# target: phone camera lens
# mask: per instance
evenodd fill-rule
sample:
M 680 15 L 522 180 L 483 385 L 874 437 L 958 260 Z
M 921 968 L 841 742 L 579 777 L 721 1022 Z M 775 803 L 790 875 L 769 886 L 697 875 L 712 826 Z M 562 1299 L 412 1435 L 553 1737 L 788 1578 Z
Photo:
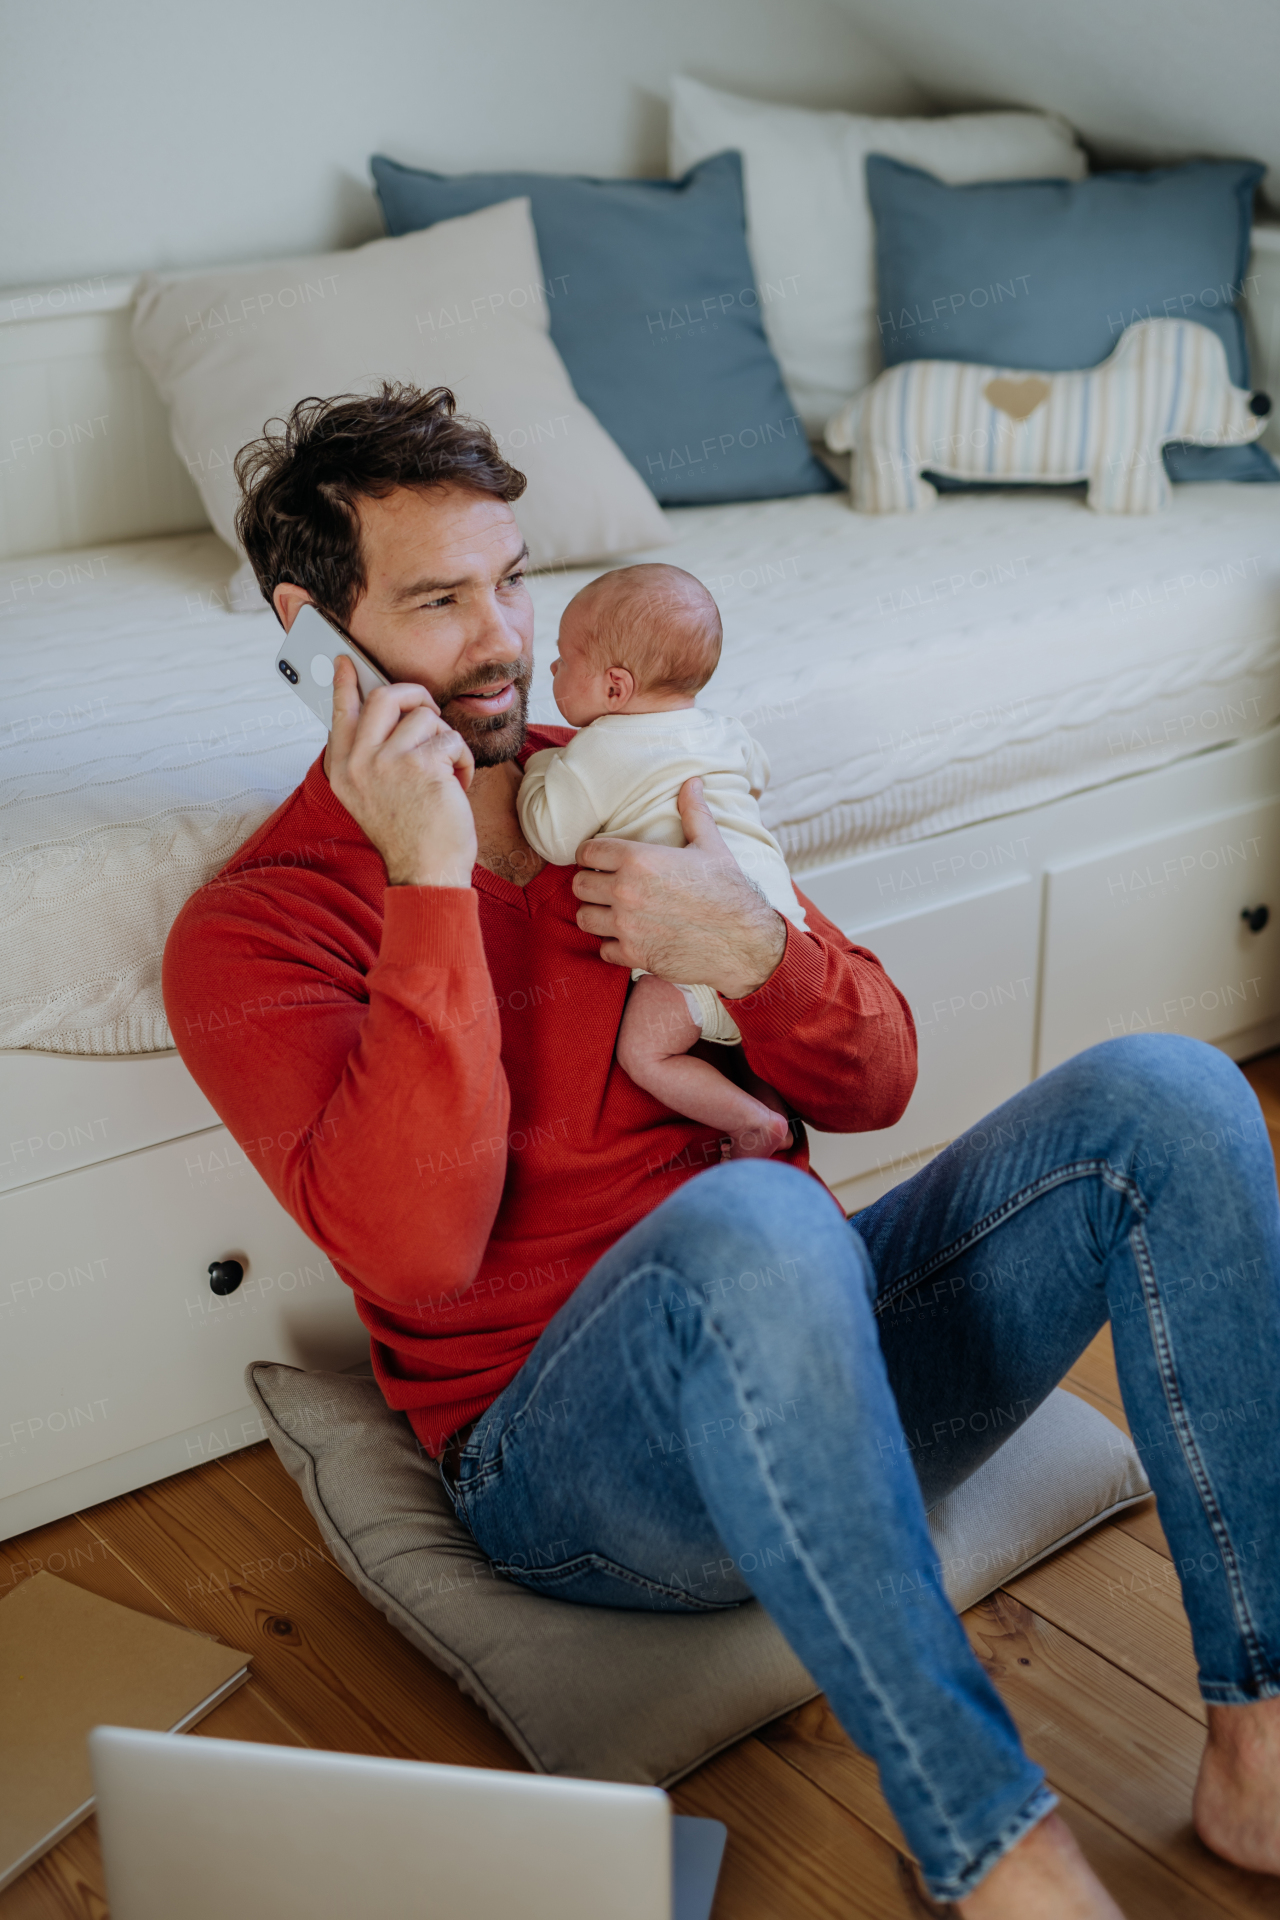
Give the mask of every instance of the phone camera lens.
M 291 685 L 298 685 L 299 675 L 288 661 L 281 659 L 278 663 L 279 669 Z

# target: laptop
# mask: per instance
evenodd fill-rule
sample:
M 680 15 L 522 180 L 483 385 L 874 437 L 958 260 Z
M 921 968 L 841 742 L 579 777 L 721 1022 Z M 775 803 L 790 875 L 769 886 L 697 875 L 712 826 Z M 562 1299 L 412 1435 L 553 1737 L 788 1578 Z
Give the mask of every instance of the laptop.
M 346 1920 L 384 1912 L 412 1920 L 619 1920 L 709 1920 L 727 1831 L 721 1822 L 675 1816 L 661 1789 L 107 1727 L 88 1735 L 111 1920 Z

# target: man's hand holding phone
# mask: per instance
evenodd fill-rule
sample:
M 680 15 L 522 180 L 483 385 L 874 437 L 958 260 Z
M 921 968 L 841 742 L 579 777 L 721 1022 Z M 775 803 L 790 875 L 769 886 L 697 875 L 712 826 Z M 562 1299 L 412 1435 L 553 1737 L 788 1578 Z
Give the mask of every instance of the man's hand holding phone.
M 461 736 L 444 722 L 431 695 L 421 685 L 395 684 L 376 688 L 362 704 L 352 659 L 342 654 L 334 662 L 332 730 L 324 762 L 332 790 L 384 858 L 390 884 L 469 888 L 477 850 L 475 822 L 467 796 L 474 772 L 473 756 Z

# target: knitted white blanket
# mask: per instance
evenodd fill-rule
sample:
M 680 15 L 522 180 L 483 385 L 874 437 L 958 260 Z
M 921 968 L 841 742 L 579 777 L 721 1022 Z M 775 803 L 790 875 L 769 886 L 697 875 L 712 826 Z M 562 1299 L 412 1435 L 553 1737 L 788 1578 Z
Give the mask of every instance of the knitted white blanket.
M 1210 485 L 1176 488 L 1167 513 L 1136 518 L 1091 515 L 1077 498 L 955 496 L 924 516 L 860 517 L 837 495 L 671 512 L 672 545 L 641 557 L 671 559 L 706 580 L 724 613 L 726 649 L 704 704 L 739 719 L 766 750 L 773 773 L 761 810 L 803 886 L 803 869 L 1023 808 L 1264 729 L 1280 711 L 1280 487 Z M 278 629 L 269 612 L 231 613 L 226 597 L 234 559 L 212 533 L 0 563 L 0 1046 L 93 1054 L 139 1053 L 171 1045 L 159 986 L 163 944 L 177 911 L 298 783 L 324 743 L 320 725 L 272 672 Z M 549 670 L 559 614 L 587 571 L 534 577 L 537 630 L 532 719 L 556 725 Z

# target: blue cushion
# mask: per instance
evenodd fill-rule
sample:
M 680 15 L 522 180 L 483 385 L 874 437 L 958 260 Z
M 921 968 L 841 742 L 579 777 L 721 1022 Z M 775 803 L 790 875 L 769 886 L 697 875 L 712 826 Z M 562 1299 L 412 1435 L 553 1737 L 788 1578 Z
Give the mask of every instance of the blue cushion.
M 1248 387 L 1249 373 L 1243 321 L 1237 306 L 1248 266 L 1252 201 L 1263 167 L 1249 162 L 1197 162 L 1143 172 L 1108 171 L 1075 183 L 1057 180 L 1003 181 L 954 186 L 882 155 L 866 159 L 868 192 L 875 220 L 880 328 L 886 365 L 927 357 L 1052 372 L 1094 367 L 1110 355 L 1125 327 L 1143 318 L 1180 317 L 1203 323 L 1223 340 L 1234 385 Z M 1280 470 L 1257 444 L 1236 448 L 1169 447 L 1165 456 L 1171 479 L 1280 480 Z
M 728 151 L 702 162 L 679 181 L 624 181 L 518 172 L 446 176 L 402 166 L 376 155 L 371 166 L 390 235 L 399 235 L 509 199 L 529 196 L 541 257 L 553 339 L 578 394 L 664 504 L 695 504 L 830 491 L 837 483 L 813 456 L 765 335 L 746 239 L 741 158 Z

